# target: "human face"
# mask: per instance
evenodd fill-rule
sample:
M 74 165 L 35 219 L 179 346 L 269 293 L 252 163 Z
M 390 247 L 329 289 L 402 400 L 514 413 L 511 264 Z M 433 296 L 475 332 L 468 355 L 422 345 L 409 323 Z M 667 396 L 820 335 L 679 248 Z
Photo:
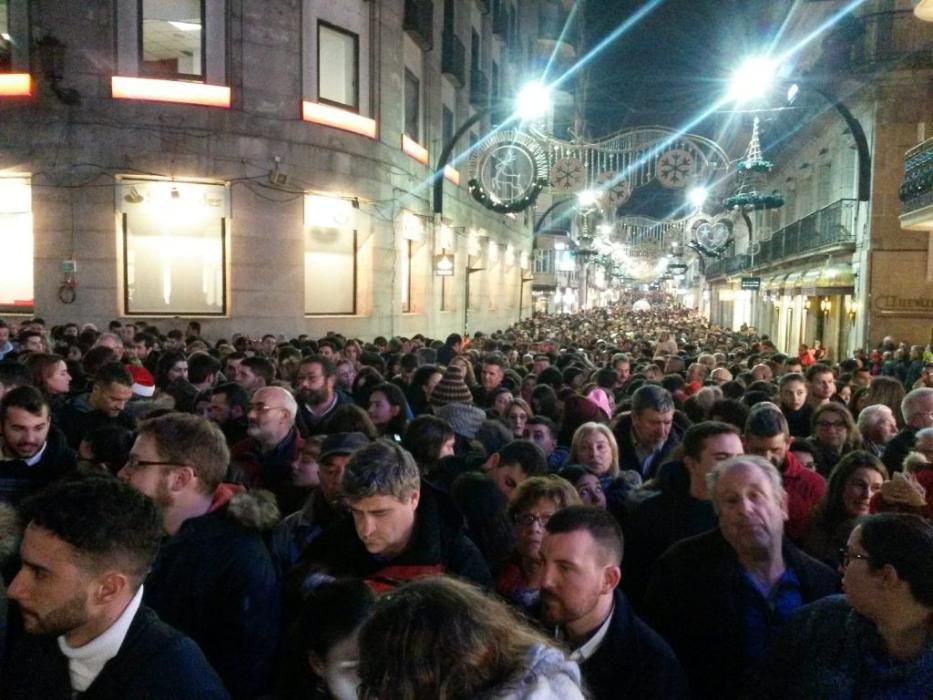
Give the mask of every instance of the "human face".
M 706 477 L 718 463 L 735 456 L 743 454 L 744 450 L 741 440 L 738 435 L 731 433 L 723 433 L 708 437 L 704 440 L 702 449 L 698 460 L 691 457 L 685 457 L 685 464 L 691 476 L 691 483 L 695 483 L 698 487 L 703 485 L 702 492 L 705 493 L 705 483 Z
M 427 399 L 430 399 L 431 394 L 436 386 L 443 378 L 443 373 L 438 372 L 431 375 L 428 380 L 424 385 L 424 392 Z
M 40 336 L 30 336 L 26 338 L 24 345 L 25 350 L 29 352 L 39 353 L 44 351 L 44 348 L 42 340 Z
M 814 398 L 820 401 L 824 401 L 830 399 L 835 392 L 835 380 L 832 372 L 823 372 L 815 375 L 809 383 L 809 388 L 810 392 Z
M 439 454 L 439 459 L 450 456 L 455 454 L 455 435 L 451 435 L 445 439 L 441 446 Z
M 400 413 L 400 406 L 393 406 L 389 401 L 386 395 L 380 391 L 375 391 L 370 395 L 368 409 L 368 414 L 374 425 L 378 427 L 386 427 L 392 419 Z
M 352 386 L 356 376 L 356 372 L 353 366 L 350 362 L 343 362 L 338 365 L 336 370 L 337 384 L 340 388 L 348 392 L 352 390 Z
M 933 397 L 929 398 L 919 398 L 914 400 L 911 418 L 909 422 L 912 427 L 919 428 L 933 427 Z
M 276 348 L 276 341 L 274 337 L 269 336 L 262 339 L 260 346 L 262 352 L 268 356 L 271 356 L 274 352 Z
M 240 364 L 237 368 L 235 381 L 248 391 L 251 392 L 265 385 L 264 380 L 253 372 L 249 367 Z
M 335 354 L 332 348 L 328 345 L 320 346 L 319 352 L 321 356 L 329 360 L 333 361 L 335 358 Z
M 225 360 L 225 365 L 224 374 L 229 381 L 236 381 L 238 369 L 242 362 L 242 358 L 231 359 L 229 358 Z
M 320 452 L 320 445 L 314 442 L 306 442 L 291 465 L 292 483 L 298 487 L 309 487 L 316 486 L 320 483 L 319 466 L 317 459 Z
M 526 425 L 523 434 L 524 439 L 531 441 L 543 450 L 546 456 L 550 456 L 556 447 L 556 441 L 549 428 L 544 425 Z
M 670 432 L 673 420 L 673 410 L 660 412 L 653 409 L 645 409 L 638 413 L 632 412 L 632 423 L 637 439 L 642 445 L 656 448 L 666 441 Z
M 881 444 L 886 444 L 897 434 L 898 430 L 896 420 L 892 412 L 888 409 L 882 413 L 873 428 L 870 439 Z
M 848 563 L 842 567 L 842 586 L 847 599 L 851 606 L 858 612 L 870 618 L 879 605 L 879 595 L 882 591 L 883 582 L 878 572 L 873 571 L 869 565 L 868 554 L 862 543 L 862 525 L 854 528 L 848 539 L 846 549 L 848 556 Z
M 540 595 L 543 616 L 549 623 L 562 625 L 574 629 L 580 634 L 593 630 L 602 622 L 604 597 L 611 595 L 619 577 L 619 568 L 593 539 L 587 530 L 578 530 L 568 533 L 546 534 L 540 549 L 542 564 Z
M 498 365 L 488 363 L 483 365 L 481 375 L 481 383 L 484 390 L 489 391 L 493 390 L 501 383 L 504 376 L 503 368 Z
M 618 383 L 622 384 L 631 376 L 631 365 L 629 361 L 618 361 L 615 365 L 615 369 Z
M 342 481 L 346 465 L 350 458 L 350 454 L 331 454 L 321 461 L 319 472 L 320 490 L 326 501 L 333 505 L 339 502 L 342 492 Z
M 400 498 L 390 495 L 375 495 L 349 503 L 349 507 L 358 536 L 369 553 L 387 557 L 395 557 L 406 548 L 414 527 L 416 511 L 420 496 L 420 491 L 415 491 L 406 498 Z
M 852 388 L 848 385 L 840 387 L 837 393 L 837 397 L 847 404 L 851 400 L 852 394 Z
M 320 363 L 312 362 L 300 365 L 296 377 L 296 387 L 299 398 L 307 404 L 311 406 L 325 405 L 333 397 L 333 387 L 335 380 L 329 382 Z
M 208 418 L 219 425 L 224 425 L 231 417 L 231 410 L 225 395 L 221 393 L 211 395 L 210 403 L 208 409 Z
M 135 355 L 141 362 L 146 360 L 150 354 L 151 350 L 144 342 L 134 342 L 132 347 L 134 351 Z
M 515 548 L 521 558 L 531 560 L 537 560 L 545 533 L 545 526 L 548 520 L 559 510 L 559 505 L 549 498 L 540 498 L 532 505 L 515 514 L 514 526 L 515 536 Z M 525 524 L 521 520 L 530 516 L 534 517 L 533 523 Z
M 171 494 L 170 477 L 172 469 L 183 465 L 166 464 L 165 458 L 160 454 L 156 440 L 152 434 L 144 433 L 137 438 L 130 452 L 127 462 L 118 473 L 118 477 L 151 499 L 162 508 L 168 508 L 173 504 L 174 500 Z
M 507 419 L 513 433 L 513 436 L 517 439 L 522 437 L 524 432 L 525 426 L 528 416 L 524 409 L 519 405 L 513 405 L 508 411 Z
M 871 497 L 880 490 L 883 479 L 882 475 L 876 470 L 869 467 L 860 467 L 853 472 L 845 482 L 843 490 L 843 504 L 846 511 L 851 517 L 858 517 L 869 514 L 869 505 Z
M 499 463 L 492 471 L 490 475 L 493 479 L 500 490 L 507 498 L 511 498 L 517 486 L 527 478 L 526 472 L 517 464 L 503 464 Z
M 496 396 L 493 403 L 493 408 L 499 416 L 505 416 L 511 403 L 515 399 L 511 393 L 503 391 Z
M 45 444 L 50 427 L 50 421 L 47 407 L 42 407 L 40 414 L 36 415 L 20 407 L 10 406 L 7 410 L 3 423 L 3 437 L 6 449 L 13 456 L 23 459 L 33 458 Z
M 791 449 L 790 451 L 793 453 L 804 467 L 812 470 L 816 469 L 815 459 L 812 453 L 805 451 L 798 451 Z
M 842 416 L 837 412 L 833 411 L 824 411 L 815 423 L 814 436 L 819 444 L 838 450 L 844 445 L 848 437 L 848 431 L 846 422 Z
M 323 679 L 331 696 L 337 700 L 354 700 L 358 697 L 357 690 L 360 683 L 358 667 L 359 659 L 358 632 L 354 632 L 345 638 L 338 641 L 328 650 L 323 665 L 317 672 Z
M 782 434 L 778 434 L 770 437 L 762 437 L 750 435 L 746 435 L 745 440 L 745 452 L 748 454 L 757 455 L 769 460 L 774 466 L 780 470 L 782 469 L 790 441 L 789 436 Z
M 923 437 L 916 440 L 913 450 L 919 452 L 924 455 L 931 464 L 933 464 L 933 437 Z
M 58 361 L 52 366 L 51 370 L 45 379 L 46 387 L 51 394 L 65 394 L 70 390 L 71 376 L 64 361 Z
M 584 505 L 605 509 L 607 505 L 604 492 L 598 478 L 592 474 L 586 474 L 576 482 L 575 487 L 581 500 Z
M 253 396 L 247 416 L 248 420 L 247 432 L 251 436 L 266 444 L 277 444 L 289 430 L 293 424 L 289 411 L 285 407 L 280 389 L 263 388 L 256 392 Z
M 585 468 L 598 477 L 611 473 L 613 461 L 612 447 L 606 436 L 600 432 L 592 431 L 580 440 L 577 458 Z
M 775 493 L 771 481 L 759 467 L 750 464 L 736 466 L 720 477 L 713 495 L 719 510 L 719 526 L 724 537 L 740 556 L 746 556 L 758 559 L 763 554 L 771 553 L 781 546 L 786 516 L 786 498 L 783 492 Z
M 168 370 L 167 375 L 169 382 L 173 382 L 179 379 L 187 379 L 188 375 L 188 363 L 184 359 L 177 362 Z
M 92 617 L 89 605 L 94 587 L 99 582 L 78 565 L 75 549 L 48 530 L 31 523 L 26 528 L 21 546 L 22 566 L 10 585 L 8 594 L 20 607 L 25 632 L 33 635 L 66 636 L 66 640 L 71 641 L 87 636 Z
M 789 381 L 782 386 L 780 390 L 780 400 L 782 405 L 786 408 L 792 411 L 800 410 L 805 404 L 807 397 L 807 391 L 806 384 L 801 381 Z
M 549 360 L 540 359 L 533 362 L 533 374 L 540 375 L 543 370 L 547 368 L 550 364 Z
M 116 382 L 104 386 L 95 384 L 92 390 L 89 402 L 93 408 L 100 411 L 113 418 L 119 416 L 126 404 L 132 396 L 132 388 Z

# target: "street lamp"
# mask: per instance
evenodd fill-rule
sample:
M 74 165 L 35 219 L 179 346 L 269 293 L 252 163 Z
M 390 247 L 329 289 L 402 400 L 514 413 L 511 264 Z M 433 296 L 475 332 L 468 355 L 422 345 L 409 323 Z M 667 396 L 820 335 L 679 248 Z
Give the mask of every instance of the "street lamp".
M 824 88 L 815 86 L 812 82 L 799 81 L 790 83 L 786 96 L 788 103 L 793 103 L 800 93 L 805 90 L 818 94 L 830 104 L 841 116 L 852 134 L 857 149 L 859 173 L 858 182 L 858 200 L 869 201 L 871 192 L 871 155 L 864 129 L 848 108 L 836 97 Z M 772 58 L 759 56 L 748 59 L 733 73 L 727 95 L 727 100 L 740 104 L 762 99 L 778 81 L 781 66 L 779 62 Z
M 709 193 L 706 187 L 701 186 L 697 186 L 688 191 L 687 198 L 691 205 L 698 211 L 702 209 L 708 198 Z
M 437 162 L 434 174 L 433 191 L 433 210 L 436 215 L 443 215 L 444 171 L 449 162 L 456 143 L 475 125 L 484 117 L 503 106 L 503 101 L 496 101 L 477 111 L 460 126 L 443 148 Z M 550 88 L 536 80 L 523 85 L 512 104 L 505 103 L 511 111 L 511 115 L 507 121 L 529 121 L 538 119 L 547 114 L 551 107 Z

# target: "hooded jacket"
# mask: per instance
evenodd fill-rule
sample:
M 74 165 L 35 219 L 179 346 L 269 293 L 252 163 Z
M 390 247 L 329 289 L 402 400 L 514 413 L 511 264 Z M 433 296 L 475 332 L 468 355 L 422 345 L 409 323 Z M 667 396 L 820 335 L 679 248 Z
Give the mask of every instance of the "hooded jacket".
M 179 531 L 165 540 L 145 584 L 144 603 L 154 609 L 161 619 L 190 637 L 196 642 L 235 698 L 262 695 L 270 690 L 273 660 L 279 643 L 281 584 L 261 533 L 277 523 L 279 517 L 270 493 L 248 492 L 224 484 L 219 487 L 209 513 L 184 521 Z
M 569 661 L 559 649 L 541 644 L 536 644 L 528 649 L 526 667 L 522 674 L 508 681 L 485 697 L 490 700 L 583 700 L 585 696 L 582 691 L 580 671 L 576 663 Z

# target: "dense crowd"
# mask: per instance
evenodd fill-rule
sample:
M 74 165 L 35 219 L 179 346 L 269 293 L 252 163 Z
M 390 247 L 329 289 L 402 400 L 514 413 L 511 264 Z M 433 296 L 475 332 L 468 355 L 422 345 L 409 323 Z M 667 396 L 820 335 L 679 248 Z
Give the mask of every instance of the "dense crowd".
M 890 339 L 844 359 L 816 343 L 785 354 L 751 328 L 721 329 L 658 294 L 606 308 L 531 318 L 492 334 L 379 338 L 245 336 L 209 340 L 194 320 L 183 329 L 114 321 L 106 331 L 73 323 L 48 328 L 42 319 L 0 323 L 0 698 L 464 698 L 930 698 L 933 689 L 933 349 Z

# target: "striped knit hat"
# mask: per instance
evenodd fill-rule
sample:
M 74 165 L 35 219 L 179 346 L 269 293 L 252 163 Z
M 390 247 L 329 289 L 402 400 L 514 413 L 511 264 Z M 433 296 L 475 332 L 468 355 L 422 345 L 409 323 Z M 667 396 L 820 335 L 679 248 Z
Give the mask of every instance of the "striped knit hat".
M 464 370 L 455 364 L 447 368 L 441 381 L 434 387 L 430 397 L 430 404 L 436 408 L 451 403 L 458 403 L 471 404 L 473 400 L 472 393 L 466 385 L 464 378 Z

